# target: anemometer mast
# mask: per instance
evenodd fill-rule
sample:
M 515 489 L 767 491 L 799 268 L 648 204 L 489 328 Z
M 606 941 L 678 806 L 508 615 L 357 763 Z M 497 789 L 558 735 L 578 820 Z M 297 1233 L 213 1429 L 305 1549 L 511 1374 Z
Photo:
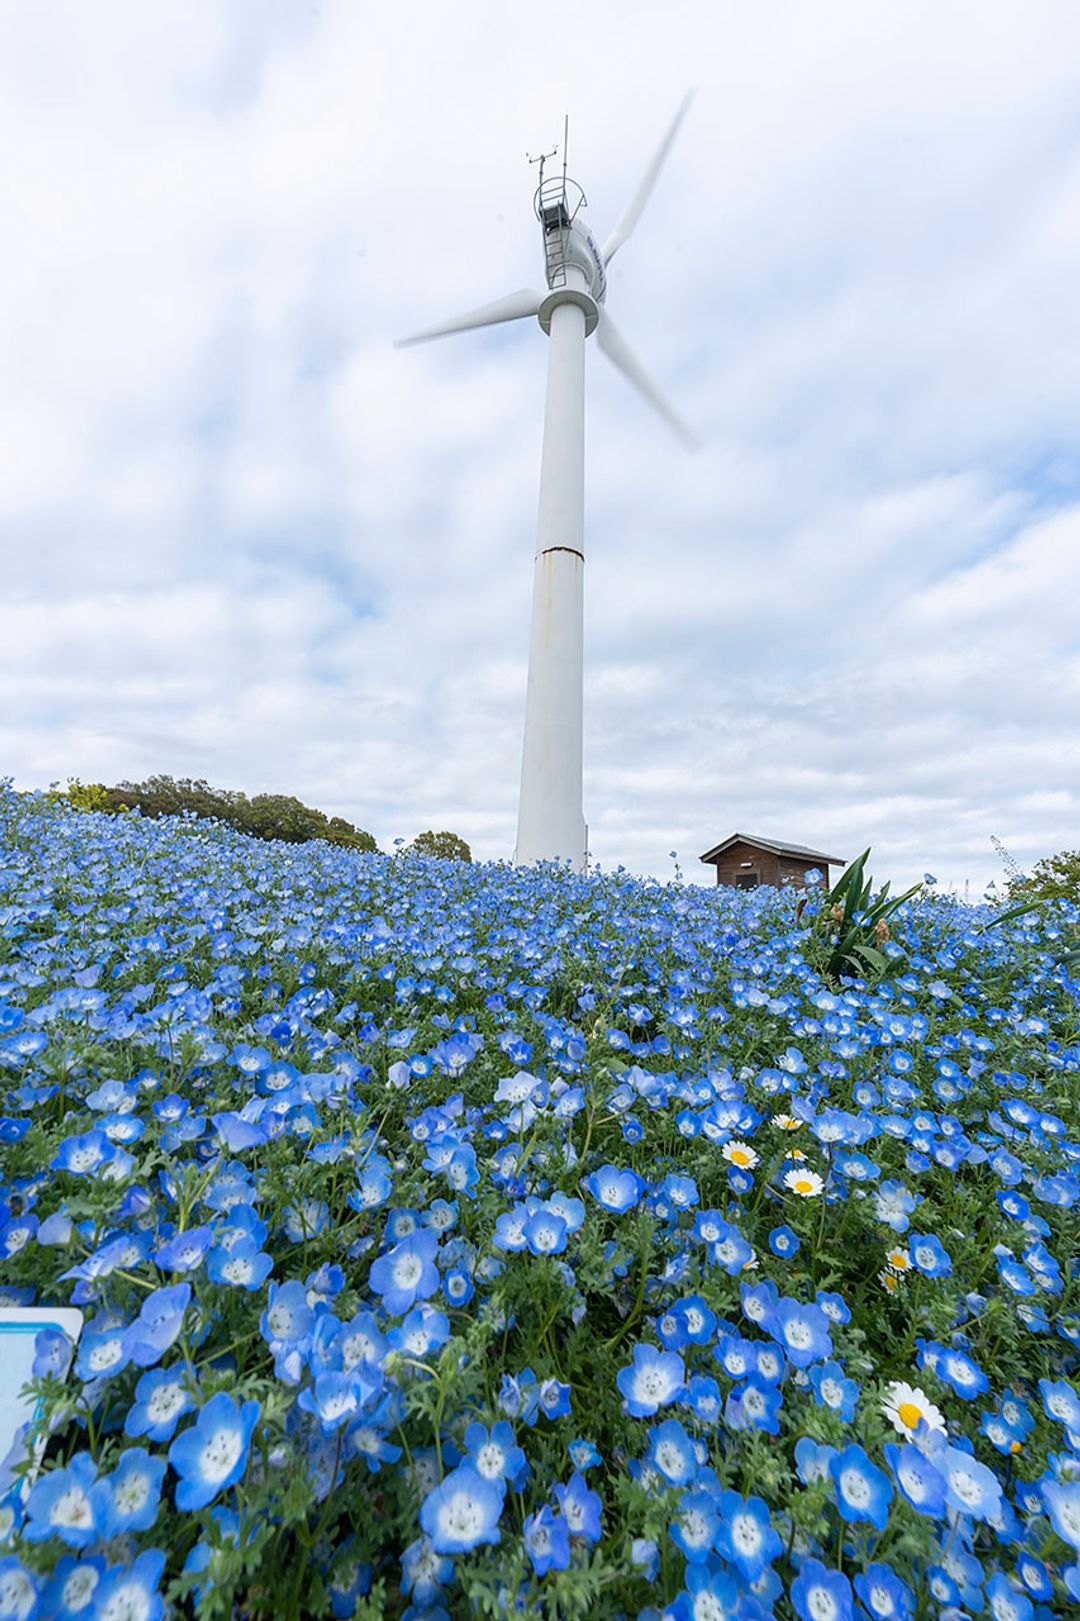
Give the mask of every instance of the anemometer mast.
M 544 176 L 545 164 L 558 150 L 541 154 L 533 208 L 542 231 L 547 293 L 525 288 L 406 340 L 405 345 L 535 315 L 549 339 L 549 349 L 517 839 L 515 861 L 522 865 L 550 859 L 583 871 L 587 863 L 587 832 L 582 809 L 583 757 L 584 392 L 585 339 L 595 331 L 600 348 L 689 446 L 695 442 L 641 367 L 605 309 L 607 264 L 635 227 L 689 104 L 687 95 L 624 213 L 601 250 L 585 220 L 586 195 L 567 175 L 567 121 L 564 125 L 561 173 Z

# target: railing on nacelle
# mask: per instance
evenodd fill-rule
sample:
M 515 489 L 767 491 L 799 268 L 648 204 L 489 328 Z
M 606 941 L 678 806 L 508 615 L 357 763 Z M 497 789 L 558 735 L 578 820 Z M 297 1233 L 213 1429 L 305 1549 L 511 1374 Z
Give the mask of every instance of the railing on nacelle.
M 579 209 L 587 203 L 582 187 L 561 174 L 546 179 L 542 178 L 534 197 L 534 211 L 543 228 L 546 272 L 549 288 L 566 286 L 566 276 L 570 227 Z

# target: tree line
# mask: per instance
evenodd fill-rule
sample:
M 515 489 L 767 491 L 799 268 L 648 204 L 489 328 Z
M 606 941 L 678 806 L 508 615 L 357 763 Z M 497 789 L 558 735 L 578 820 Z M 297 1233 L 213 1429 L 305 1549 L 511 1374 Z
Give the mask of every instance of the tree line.
M 186 815 L 220 822 L 259 839 L 299 843 L 317 840 L 360 851 L 375 852 L 379 848 L 372 834 L 335 815 L 331 817 L 288 794 L 259 794 L 250 797 L 242 791 L 216 788 L 201 779 L 156 775 L 136 784 L 125 780 L 111 787 L 101 784 L 84 784 L 76 778 L 69 779 L 66 790 L 50 789 L 51 796 L 81 810 L 117 814 L 135 810 L 152 819 Z M 403 852 L 471 862 L 470 846 L 456 834 L 447 831 L 425 831 L 412 840 Z

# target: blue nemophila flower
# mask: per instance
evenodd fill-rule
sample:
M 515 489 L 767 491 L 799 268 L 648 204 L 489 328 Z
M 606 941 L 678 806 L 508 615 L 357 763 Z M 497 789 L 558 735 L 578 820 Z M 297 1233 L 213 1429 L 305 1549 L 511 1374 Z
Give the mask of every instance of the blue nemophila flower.
M 66 1333 L 59 1329 L 44 1328 L 35 1335 L 34 1356 L 31 1372 L 33 1378 L 52 1377 L 62 1379 L 66 1376 L 74 1356 L 74 1345 Z
M 851 1585 L 843 1573 L 826 1567 L 816 1558 L 806 1558 L 790 1590 L 791 1602 L 801 1621 L 852 1621 L 853 1610 Z
M 331 1371 L 318 1374 L 311 1386 L 304 1389 L 298 1399 L 298 1406 L 316 1420 L 324 1434 L 331 1434 L 354 1419 L 371 1398 L 379 1392 L 382 1382 L 367 1380 L 358 1369 L 350 1373 Z
M 638 1203 L 645 1188 L 644 1180 L 632 1170 L 622 1170 L 610 1164 L 606 1164 L 586 1177 L 585 1185 L 588 1191 L 604 1209 L 620 1214 L 632 1208 Z
M 702 1564 L 714 1550 L 716 1535 L 720 1522 L 714 1493 L 707 1490 L 688 1490 L 683 1492 L 678 1506 L 677 1519 L 667 1528 L 672 1539 L 690 1564 Z
M 1065 1480 L 1045 1479 L 1040 1484 L 1041 1494 L 1053 1528 L 1059 1537 L 1080 1552 L 1080 1477 Z
M 481 1544 L 494 1544 L 500 1540 L 499 1522 L 506 1486 L 501 1478 L 489 1479 L 479 1474 L 470 1462 L 460 1465 L 425 1496 L 420 1513 L 420 1523 L 437 1553 L 453 1556 L 470 1551 Z
M 524 1251 L 528 1246 L 526 1227 L 531 1215 L 527 1203 L 521 1202 L 514 1205 L 511 1210 L 502 1212 L 497 1216 L 492 1241 L 493 1247 L 508 1252 L 515 1253 Z
M 163 1599 L 158 1591 L 167 1558 L 161 1550 L 151 1549 L 139 1554 L 130 1567 L 121 1566 L 110 1569 L 101 1577 L 94 1592 L 94 1621 L 161 1621 L 164 1611 Z
M 426 1305 L 419 1305 L 405 1315 L 400 1324 L 390 1330 L 387 1339 L 391 1349 L 402 1352 L 411 1357 L 423 1359 L 446 1343 L 450 1336 L 449 1321 L 445 1314 Z
M 126 1329 L 118 1324 L 96 1331 L 89 1329 L 81 1337 L 75 1368 L 76 1375 L 84 1381 L 112 1378 L 129 1365 L 130 1355 L 126 1345 Z
M 291 1280 L 281 1285 L 270 1283 L 266 1307 L 260 1318 L 260 1331 L 275 1358 L 275 1369 L 279 1378 L 286 1377 L 289 1383 L 298 1383 L 302 1365 L 302 1356 L 309 1344 L 315 1316 L 307 1301 L 305 1287 L 297 1280 Z
M 779 1294 L 775 1284 L 767 1280 L 757 1284 L 742 1283 L 740 1287 L 741 1307 L 744 1316 L 765 1332 L 769 1332 L 779 1299 Z
M 399 1410 L 392 1391 L 376 1406 L 369 1417 L 365 1415 L 351 1425 L 348 1431 L 348 1443 L 354 1455 L 363 1458 L 370 1473 L 378 1474 L 383 1463 L 395 1463 L 400 1458 L 402 1449 L 392 1444 L 388 1438 L 388 1429 L 397 1421 Z M 330 1469 L 333 1459 L 327 1440 L 325 1456 L 328 1470 L 324 1496 L 329 1493 L 333 1480 Z
M 464 1438 L 466 1452 L 478 1474 L 487 1479 L 505 1479 L 512 1484 L 523 1479 L 528 1467 L 524 1451 L 516 1443 L 512 1426 L 506 1419 L 495 1423 L 490 1430 L 478 1421 L 471 1422 L 466 1428 Z
M 437 1553 L 428 1537 L 421 1536 L 406 1548 L 401 1559 L 402 1574 L 401 1591 L 410 1595 L 415 1603 L 426 1607 L 436 1603 L 440 1590 L 452 1580 L 454 1567 L 452 1560 Z M 355 1608 L 355 1602 L 347 1609 L 335 1610 L 335 1615 L 352 1616 Z
M 997 1476 L 968 1452 L 945 1444 L 939 1439 L 930 1443 L 932 1462 L 944 1478 L 947 1506 L 957 1512 L 979 1520 L 993 1520 L 1000 1511 L 1002 1503 L 1002 1488 Z
M 940 1518 L 944 1512 L 946 1490 L 944 1477 L 938 1468 L 915 1445 L 887 1443 L 884 1449 L 886 1460 L 904 1497 L 919 1513 L 931 1518 Z
M 41 1222 L 36 1234 L 37 1243 L 44 1247 L 65 1247 L 71 1243 L 74 1227 L 72 1220 L 64 1211 L 60 1210 L 47 1217 Z
M 385 1310 L 392 1315 L 403 1315 L 420 1299 L 427 1299 L 440 1288 L 440 1277 L 434 1261 L 440 1247 L 437 1235 L 426 1229 L 416 1229 L 373 1263 L 369 1276 L 370 1287 L 380 1296 Z
M 122 1534 L 150 1530 L 157 1518 L 166 1463 L 164 1458 L 151 1456 L 143 1447 L 125 1449 L 116 1469 L 100 1483 L 107 1488 L 107 1495 L 103 1494 L 103 1538 L 111 1538 Z
M 796 1254 L 800 1246 L 800 1241 L 797 1235 L 786 1223 L 771 1230 L 768 1237 L 769 1249 L 780 1258 L 787 1258 Z
M 783 1381 L 786 1371 L 786 1360 L 779 1346 L 772 1342 L 761 1341 L 756 1344 L 756 1376 L 758 1381 L 767 1385 L 778 1385 Z
M 672 1309 L 677 1318 L 686 1342 L 698 1345 L 709 1344 L 716 1327 L 716 1316 L 699 1295 L 691 1295 L 683 1298 L 676 1302 Z M 668 1349 L 678 1349 L 676 1345 L 670 1345 Z
M 992 1621 L 1028 1621 L 1034 1611 L 1031 1599 L 1001 1571 L 996 1571 L 987 1582 L 985 1588 L 985 1597 Z
M 658 1573 L 660 1561 L 659 1550 L 654 1540 L 639 1538 L 633 1541 L 631 1547 L 631 1563 L 647 1582 L 654 1582 Z
M 800 1438 L 795 1447 L 796 1471 L 803 1484 L 808 1486 L 820 1481 L 829 1479 L 829 1461 L 837 1455 L 837 1449 L 830 1446 L 817 1443 L 810 1438 L 805 1436 Z
M 851 1320 L 851 1311 L 841 1295 L 835 1292 L 819 1290 L 816 1296 L 816 1302 L 833 1326 L 842 1326 Z
M 843 1519 L 850 1522 L 870 1521 L 878 1530 L 884 1530 L 894 1489 L 887 1475 L 874 1465 L 862 1447 L 853 1442 L 829 1461 L 829 1471 L 835 1485 L 838 1509 Z
M 541 1382 L 539 1393 L 539 1408 L 546 1418 L 552 1420 L 570 1413 L 570 1398 L 571 1386 L 552 1377 Z
M 810 1368 L 809 1377 L 818 1403 L 831 1409 L 845 1424 L 852 1421 L 861 1389 L 857 1382 L 845 1376 L 842 1366 L 834 1361 L 830 1361 Z
M 529 1251 L 534 1255 L 556 1254 L 566 1250 L 567 1226 L 565 1218 L 556 1212 L 540 1207 L 527 1217 L 524 1227 L 524 1235 Z
M 200 1267 L 213 1242 L 213 1230 L 207 1226 L 200 1226 L 177 1234 L 154 1252 L 154 1258 L 159 1267 L 165 1270 L 177 1272 L 191 1272 Z
M 883 1563 L 870 1563 L 854 1580 L 855 1592 L 872 1621 L 911 1621 L 915 1611 L 915 1596 L 911 1588 L 897 1576 L 891 1566 Z
M 951 1259 L 936 1235 L 912 1233 L 909 1242 L 909 1253 L 912 1263 L 925 1275 L 932 1278 L 947 1276 L 953 1271 Z
M 172 1438 L 180 1418 L 193 1409 L 196 1404 L 190 1391 L 190 1376 L 184 1368 L 174 1366 L 168 1369 L 154 1369 L 144 1374 L 136 1385 L 135 1400 L 125 1416 L 124 1431 L 129 1437 L 145 1436 L 151 1441 L 162 1442 Z
M 998 1244 L 995 1248 L 995 1259 L 999 1276 L 1004 1284 L 1015 1294 L 1021 1296 L 1033 1296 L 1036 1292 L 1036 1285 L 1026 1268 L 1007 1247 Z
M 330 1218 L 329 1208 L 324 1201 L 309 1199 L 289 1206 L 283 1212 L 282 1230 L 291 1243 L 299 1245 L 322 1232 L 328 1226 Z
M 989 1388 L 989 1381 L 986 1375 L 967 1354 L 951 1347 L 938 1358 L 935 1370 L 941 1378 L 951 1386 L 957 1394 L 966 1400 L 973 1400 Z
M 640 1342 L 634 1346 L 633 1363 L 621 1369 L 616 1377 L 616 1383 L 625 1400 L 626 1411 L 635 1418 L 653 1417 L 660 1407 L 680 1398 L 685 1387 L 685 1365 L 683 1359 L 674 1352 L 663 1352 L 650 1345 Z
M 576 1470 L 584 1471 L 603 1462 L 602 1456 L 593 1443 L 585 1438 L 576 1438 L 569 1443 L 567 1448 L 571 1462 Z
M 676 1621 L 723 1621 L 739 1614 L 739 1595 L 733 1578 L 724 1571 L 717 1560 L 711 1560 L 703 1564 L 688 1564 L 685 1574 L 685 1586 L 666 1612 Z
M 28 1541 L 35 1542 L 57 1537 L 70 1548 L 82 1549 L 100 1538 L 107 1497 L 98 1483 L 96 1466 L 89 1453 L 79 1452 L 72 1457 L 68 1465 L 40 1476 L 31 1489 L 26 1504 L 26 1520 L 22 1533 Z
M 734 1224 L 722 1222 L 717 1239 L 710 1245 L 708 1252 L 709 1264 L 722 1267 L 729 1276 L 736 1276 L 743 1271 L 747 1264 L 753 1257 L 753 1248 Z
M 1043 1561 L 1025 1549 L 1021 1549 L 1017 1558 L 1017 1573 L 1028 1592 L 1041 1601 L 1052 1599 L 1054 1590 L 1053 1581 L 1050 1571 Z
M 384 1203 L 391 1193 L 392 1185 L 392 1173 L 389 1161 L 381 1154 L 373 1153 L 357 1173 L 357 1187 L 349 1195 L 347 1201 L 352 1209 L 360 1211 L 376 1208 Z
M 779 1415 L 783 1402 L 782 1392 L 776 1385 L 767 1383 L 757 1373 L 729 1392 L 724 1409 L 724 1420 L 730 1430 L 757 1429 L 769 1434 L 779 1434 Z
M 539 1411 L 539 1386 L 532 1368 L 526 1368 L 516 1377 L 507 1373 L 503 1374 L 497 1401 L 499 1408 L 509 1418 L 519 1418 L 530 1427 L 536 1423 Z
M 767 1331 L 783 1348 L 791 1364 L 797 1368 L 805 1368 L 814 1362 L 828 1358 L 832 1352 L 828 1318 L 817 1304 L 801 1304 L 795 1300 L 785 1297 L 779 1301 L 767 1324 Z
M 237 1482 L 245 1472 L 252 1433 L 259 1417 L 260 1404 L 253 1400 L 245 1401 L 241 1408 L 226 1392 L 220 1392 L 204 1404 L 194 1424 L 175 1439 L 169 1449 L 168 1458 L 180 1479 L 176 1489 L 176 1506 L 183 1513 L 205 1507 L 223 1490 Z
M 721 1334 L 713 1348 L 713 1356 L 730 1379 L 737 1381 L 744 1379 L 757 1371 L 757 1342 L 746 1339 L 736 1334 Z
M 1020 1450 L 1021 1438 L 1018 1432 L 1011 1427 L 1000 1412 L 983 1411 L 980 1415 L 980 1431 L 1003 1456 L 1011 1456 L 1014 1451 Z
M 755 1582 L 783 1550 L 783 1542 L 773 1526 L 767 1505 L 762 1498 L 754 1496 L 745 1499 L 734 1490 L 724 1490 L 719 1499 L 720 1522 L 716 1539 L 716 1550 L 730 1563 L 734 1564 L 749 1584 Z
M 153 1291 L 143 1302 L 139 1315 L 125 1330 L 124 1345 L 128 1358 L 138 1367 L 147 1368 L 157 1363 L 178 1337 L 183 1327 L 184 1314 L 191 1299 L 191 1284 L 183 1283 Z
M 550 1570 L 563 1570 L 569 1567 L 570 1559 L 570 1536 L 568 1524 L 562 1517 L 554 1514 L 548 1505 L 544 1505 L 526 1519 L 523 1529 L 523 1541 L 535 1574 L 543 1577 Z
M 10 1258 L 19 1254 L 34 1238 L 38 1230 L 38 1218 L 31 1213 L 12 1219 L 0 1228 L 0 1253 Z
M 588 1487 L 583 1475 L 575 1471 L 567 1485 L 557 1484 L 552 1489 L 572 1536 L 579 1536 L 591 1543 L 598 1541 L 601 1535 L 602 1502 L 599 1494 Z
M 77 1176 L 93 1176 L 116 1157 L 117 1150 L 103 1129 L 95 1127 L 85 1133 L 69 1137 L 62 1142 L 51 1162 L 51 1169 L 64 1171 Z
M 678 1419 L 668 1419 L 649 1430 L 645 1466 L 656 1470 L 669 1485 L 687 1486 L 696 1478 L 699 1466 L 695 1447 L 692 1439 Z
M 1073 1432 L 1080 1433 L 1080 1398 L 1074 1386 L 1065 1380 L 1052 1381 L 1042 1377 L 1037 1383 L 1043 1398 L 1044 1410 L 1048 1418 L 1054 1420 Z
M 242 1234 L 228 1247 L 220 1243 L 211 1248 L 206 1259 L 207 1276 L 212 1282 L 253 1292 L 261 1288 L 272 1269 L 273 1263 L 271 1256 L 260 1249 L 257 1240 Z
M 450 1306 L 459 1309 L 468 1304 L 475 1294 L 475 1285 L 471 1274 L 466 1267 L 449 1267 L 443 1276 L 442 1283 L 443 1291 Z
M 93 1614 L 93 1602 L 95 1591 L 106 1568 L 105 1558 L 98 1556 L 64 1555 L 54 1568 L 41 1596 L 41 1607 L 37 1614 L 39 1618 L 49 1617 L 54 1621 L 89 1621 Z
M 23 1566 L 19 1559 L 13 1556 L 0 1558 L 0 1621 L 33 1621 L 40 1615 L 39 1606 L 40 1587 L 38 1578 Z

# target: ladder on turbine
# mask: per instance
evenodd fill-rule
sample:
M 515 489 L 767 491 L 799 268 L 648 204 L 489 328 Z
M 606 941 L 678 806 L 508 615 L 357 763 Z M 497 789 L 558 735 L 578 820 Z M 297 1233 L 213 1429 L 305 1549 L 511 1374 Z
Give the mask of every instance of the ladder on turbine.
M 564 173 L 544 179 L 541 165 L 541 179 L 534 198 L 534 211 L 542 227 L 544 236 L 545 268 L 549 288 L 564 287 L 567 281 L 568 254 L 571 225 L 578 210 L 586 201 L 582 188 L 567 178 Z

